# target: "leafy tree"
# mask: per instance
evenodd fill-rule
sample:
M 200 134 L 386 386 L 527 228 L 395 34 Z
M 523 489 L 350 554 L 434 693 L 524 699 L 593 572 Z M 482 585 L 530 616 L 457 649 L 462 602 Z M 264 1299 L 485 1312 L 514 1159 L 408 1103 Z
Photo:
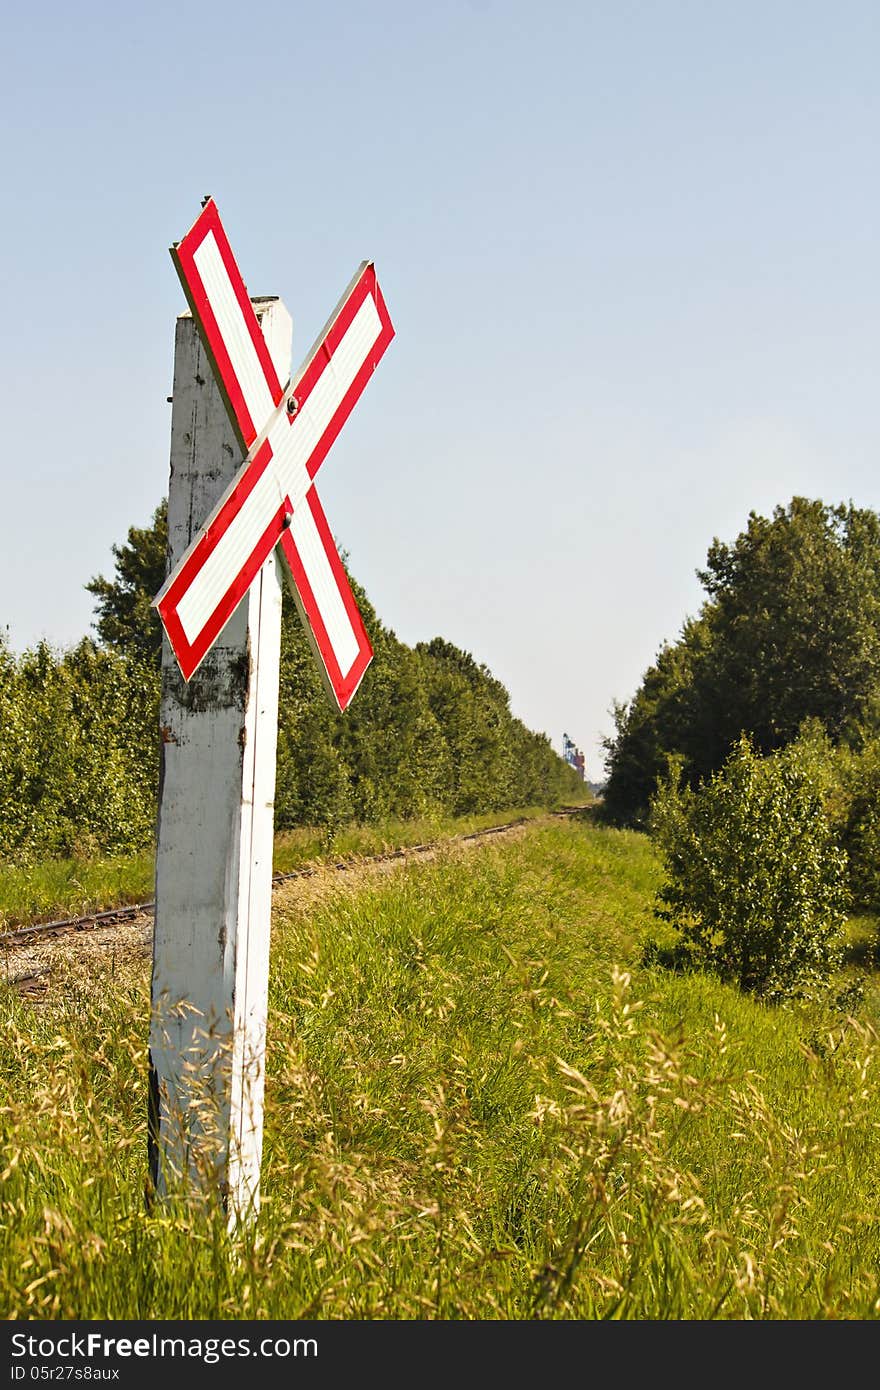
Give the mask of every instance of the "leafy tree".
M 787 507 L 776 507 L 770 520 L 751 512 L 746 528 L 730 546 L 715 539 L 709 549 L 705 569 L 697 572 L 708 594 L 697 619 L 687 622 L 677 643 L 663 648 L 631 701 L 615 710 L 616 733 L 606 744 L 607 779 L 603 801 L 608 815 L 618 823 L 645 825 L 651 796 L 671 757 L 691 787 L 721 767 L 742 732 L 759 752 L 770 752 L 792 741 L 806 718 L 819 719 L 835 742 L 859 740 L 880 724 L 880 517 L 872 511 L 795 497 Z
M 654 802 L 653 826 L 667 875 L 658 895 L 657 915 L 678 930 L 678 958 L 757 993 L 784 995 L 825 979 L 840 962 L 841 928 L 847 903 L 845 854 L 836 845 L 825 807 L 826 782 L 810 745 L 796 742 L 774 755 L 761 757 L 745 737 L 740 739 L 721 770 L 696 791 L 667 778 Z
M 839 841 L 848 856 L 850 886 L 854 908 L 863 912 L 880 913 L 880 738 L 867 740 L 858 750 L 846 749 L 838 757 L 840 788 L 838 799 Z
M 470 654 L 438 637 L 429 642 L 417 644 L 430 708 L 444 735 L 451 763 L 451 797 L 453 811 L 463 813 L 512 804 L 514 781 L 509 735 L 511 720 L 507 692 L 485 667 L 478 664 Z
M 83 640 L 75 648 L 58 655 L 45 642 L 15 659 L 4 646 L 0 651 L 0 711 L 5 733 L 0 745 L 0 839 L 5 857 L 25 861 L 39 855 L 67 855 L 76 850 L 132 850 L 149 843 L 154 833 L 158 766 L 156 724 L 158 674 L 154 668 Z
M 712 625 L 714 638 L 707 687 L 723 739 L 728 744 L 746 729 L 759 749 L 769 752 L 795 739 L 805 718 L 818 718 L 834 741 L 850 736 L 873 715 L 880 681 L 880 517 L 876 512 L 795 497 L 787 508 L 777 507 L 769 520 L 751 513 L 747 528 L 731 546 L 715 540 L 709 550 L 705 570 L 698 572 L 713 606 Z
M 614 822 L 645 827 L 651 798 L 668 768 L 670 759 L 693 780 L 713 768 L 713 732 L 707 708 L 696 698 L 712 637 L 710 621 L 705 617 L 686 621 L 679 642 L 662 646 L 655 663 L 648 669 L 632 702 L 614 706 L 616 736 L 604 742 L 611 770 L 603 794 L 603 813 Z
M 94 625 L 101 639 L 111 647 L 130 652 L 158 667 L 161 661 L 161 622 L 151 602 L 165 581 L 168 532 L 167 525 L 167 499 L 163 499 L 154 513 L 151 525 L 144 528 L 130 527 L 126 544 L 112 546 L 117 578 L 109 581 L 99 574 L 84 587 L 97 598 L 97 621 Z

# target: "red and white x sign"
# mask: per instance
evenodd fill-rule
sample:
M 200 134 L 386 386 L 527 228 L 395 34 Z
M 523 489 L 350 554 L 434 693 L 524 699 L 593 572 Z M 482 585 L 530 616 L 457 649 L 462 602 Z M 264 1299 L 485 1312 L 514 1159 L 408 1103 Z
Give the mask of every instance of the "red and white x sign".
M 287 387 L 282 387 L 213 200 L 208 200 L 194 226 L 171 252 L 246 460 L 154 601 L 185 679 L 189 681 L 274 547 L 279 544 L 297 604 L 315 648 L 328 686 L 341 710 L 346 709 L 372 657 L 372 649 L 312 480 L 395 333 L 371 263 L 362 263 L 305 363 Z

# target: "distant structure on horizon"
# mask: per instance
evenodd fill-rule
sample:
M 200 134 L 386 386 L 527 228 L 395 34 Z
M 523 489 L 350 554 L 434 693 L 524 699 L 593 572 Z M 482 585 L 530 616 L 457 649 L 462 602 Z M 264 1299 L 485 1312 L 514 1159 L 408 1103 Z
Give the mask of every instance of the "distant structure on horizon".
M 578 772 L 582 780 L 586 781 L 585 772 L 585 755 L 573 742 L 566 733 L 563 733 L 563 759 Z

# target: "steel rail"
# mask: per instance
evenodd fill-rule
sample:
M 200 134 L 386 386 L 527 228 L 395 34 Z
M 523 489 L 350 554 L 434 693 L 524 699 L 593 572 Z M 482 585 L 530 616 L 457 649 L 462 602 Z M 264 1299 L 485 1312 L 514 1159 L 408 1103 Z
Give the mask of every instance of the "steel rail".
M 0 932 L 0 947 L 8 949 L 35 939 L 96 930 L 130 920 L 142 915 L 153 915 L 155 908 L 155 900 L 147 902 L 128 904 L 72 918 L 31 924 L 6 932 Z M 529 818 L 521 817 L 508 823 L 420 844 L 324 864 L 311 865 L 272 876 L 272 889 L 291 880 L 308 877 L 323 872 L 335 872 L 351 870 L 364 864 L 384 862 L 430 852 L 443 844 L 479 840 L 511 830 L 527 823 Z M 556 817 L 567 817 L 584 808 L 578 807 L 565 807 L 547 814 Z

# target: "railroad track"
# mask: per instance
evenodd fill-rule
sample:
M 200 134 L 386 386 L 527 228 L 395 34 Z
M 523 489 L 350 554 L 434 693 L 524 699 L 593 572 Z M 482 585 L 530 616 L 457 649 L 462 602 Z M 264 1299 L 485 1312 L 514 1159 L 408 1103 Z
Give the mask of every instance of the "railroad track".
M 99 930 L 155 912 L 155 901 L 123 905 L 77 917 L 31 924 L 0 934 L 0 946 L 8 951 L 17 946 L 68 934 Z M 526 823 L 528 818 L 521 817 L 507 823 L 434 841 L 326 864 L 312 866 L 273 875 L 272 882 L 273 889 L 281 884 L 320 873 L 349 871 L 365 864 L 385 862 L 435 851 L 442 844 L 479 840 L 510 831 Z M 547 814 L 553 817 L 568 817 L 584 809 L 579 807 L 565 807 Z

